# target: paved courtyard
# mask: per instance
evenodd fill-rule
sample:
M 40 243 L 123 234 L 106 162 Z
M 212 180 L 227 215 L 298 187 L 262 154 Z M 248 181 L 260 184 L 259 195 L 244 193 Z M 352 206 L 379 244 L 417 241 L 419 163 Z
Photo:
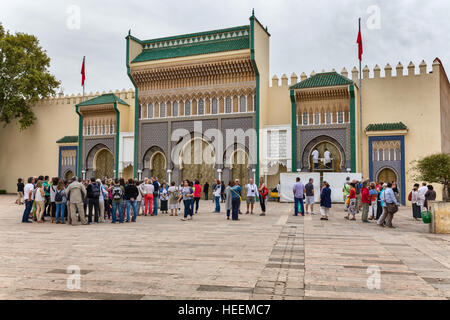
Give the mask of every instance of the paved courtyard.
M 178 217 L 163 215 L 155 217 L 139 217 L 137 223 L 78 226 L 43 224 L 20 224 L 23 207 L 13 204 L 15 196 L 0 196 L 0 299 L 295 299 L 450 299 L 450 235 L 431 235 L 425 223 L 413 221 L 409 208 L 401 208 L 394 221 L 397 229 L 380 228 L 373 224 L 345 220 L 342 205 L 334 205 L 330 221 L 321 221 L 320 216 L 292 217 L 290 204 L 269 203 L 267 217 L 241 215 L 241 221 L 227 221 L 223 215 L 212 214 L 213 202 L 201 201 L 201 211 L 191 221 L 181 222 Z M 81 269 L 80 290 L 70 290 L 67 286 L 67 268 L 74 265 Z

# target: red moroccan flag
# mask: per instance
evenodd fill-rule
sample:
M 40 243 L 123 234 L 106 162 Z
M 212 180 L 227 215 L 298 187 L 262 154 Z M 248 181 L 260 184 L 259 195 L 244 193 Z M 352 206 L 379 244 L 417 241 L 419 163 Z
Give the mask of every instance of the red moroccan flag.
M 81 85 L 84 86 L 85 78 L 86 78 L 85 73 L 85 57 L 83 57 L 83 61 L 81 71 L 82 78 Z
M 359 29 L 357 41 L 358 47 L 358 57 L 360 61 L 362 61 L 363 47 L 361 31 L 361 27 L 360 20 L 359 21 Z

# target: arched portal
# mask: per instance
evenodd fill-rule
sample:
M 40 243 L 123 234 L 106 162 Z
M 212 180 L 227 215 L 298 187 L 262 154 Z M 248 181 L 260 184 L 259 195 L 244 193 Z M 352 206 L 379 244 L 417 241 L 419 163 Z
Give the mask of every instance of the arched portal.
M 310 149 L 309 162 L 309 168 L 311 172 L 315 171 L 314 166 L 312 152 L 316 149 L 319 153 L 319 170 L 325 170 L 335 172 L 341 172 L 341 165 L 342 159 L 341 152 L 337 146 L 331 141 L 323 140 L 325 141 L 320 142 L 315 145 Z M 323 161 L 324 155 L 326 151 L 330 151 L 330 158 L 332 159 L 330 168 L 326 167 Z
M 64 180 L 68 181 L 69 180 L 73 178 L 74 176 L 74 172 L 73 174 L 72 170 L 69 170 L 65 172 L 64 176 Z
M 152 176 L 157 177 L 158 181 L 162 182 L 166 180 L 166 160 L 164 155 L 160 152 L 155 152 L 152 156 L 150 160 L 150 168 L 152 172 Z
M 248 181 L 249 177 L 249 158 L 247 152 L 241 149 L 237 149 L 233 154 L 231 158 L 232 160 L 231 168 L 232 170 L 232 180 L 239 179 L 241 185 L 245 185 Z
M 95 177 L 101 179 L 105 177 L 109 177 L 109 178 L 114 176 L 114 161 L 113 154 L 107 148 L 103 148 L 96 153 L 93 161 L 94 165 Z
M 199 138 L 191 140 L 182 148 L 180 158 L 180 167 L 182 171 L 182 180 L 186 179 L 191 180 L 198 179 L 202 185 L 206 180 L 211 184 L 214 178 L 215 154 L 213 145 L 202 139 Z
M 393 169 L 387 167 L 380 170 L 377 176 L 377 181 L 386 183 L 393 182 L 398 182 L 397 175 Z

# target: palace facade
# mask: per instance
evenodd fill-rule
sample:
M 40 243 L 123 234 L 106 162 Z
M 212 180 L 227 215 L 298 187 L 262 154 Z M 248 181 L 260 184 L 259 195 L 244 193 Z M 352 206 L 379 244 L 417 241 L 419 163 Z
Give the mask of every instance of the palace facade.
M 395 76 L 389 63 L 384 68 L 383 77 L 377 64 L 372 71 L 366 66 L 363 71 L 361 93 L 358 70 L 353 68 L 350 76 L 348 70 L 314 73 L 269 78 L 269 53 L 270 33 L 253 14 L 246 25 L 237 27 L 142 41 L 129 33 L 126 39 L 126 71 L 135 89 L 105 93 L 91 93 L 82 101 L 81 95 L 59 96 L 43 100 L 34 107 L 37 119 L 33 126 L 20 133 L 14 124 L 0 129 L 0 166 L 6 169 L 0 182 L 0 188 L 14 193 L 17 178 L 43 174 L 68 178 L 72 176 L 140 178 L 154 176 L 167 181 L 197 178 L 203 182 L 218 178 L 226 182 L 231 179 L 265 178 L 269 187 L 276 187 L 281 172 L 359 172 L 373 180 L 398 182 L 403 204 L 414 181 L 410 172 L 411 162 L 429 154 L 440 152 L 450 153 L 450 84 L 441 62 L 437 57 L 430 67 L 423 61 L 416 67 L 411 61 L 405 69 L 401 63 L 396 66 Z M 312 150 L 319 150 L 319 167 L 314 169 Z M 331 165 L 326 167 L 323 162 L 325 150 L 331 152 Z M 202 148 L 202 161 L 197 161 L 199 144 Z M 232 141 L 225 139 L 230 131 L 235 133 Z M 221 133 L 223 140 L 217 139 L 217 132 Z

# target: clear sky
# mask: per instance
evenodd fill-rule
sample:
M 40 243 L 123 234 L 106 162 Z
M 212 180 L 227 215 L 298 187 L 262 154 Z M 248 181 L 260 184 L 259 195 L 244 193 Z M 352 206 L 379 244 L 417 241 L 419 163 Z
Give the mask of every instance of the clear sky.
M 51 58 L 51 71 L 61 82 L 65 94 L 81 93 L 80 74 L 82 57 L 86 55 L 87 82 L 86 91 L 99 92 L 133 87 L 126 74 L 125 59 L 125 37 L 131 28 L 131 34 L 141 39 L 148 39 L 217 29 L 248 24 L 252 8 L 260 21 L 271 33 L 270 69 L 273 75 L 310 73 L 335 68 L 338 72 L 345 66 L 349 72 L 357 63 L 357 47 L 356 43 L 358 17 L 362 17 L 362 27 L 364 46 L 363 64 L 372 69 L 378 63 L 383 70 L 386 63 L 390 63 L 393 68 L 400 62 L 405 66 L 411 61 L 418 65 L 424 58 L 430 71 L 433 59 L 439 57 L 450 75 L 450 0 L 393 0 L 389 1 L 359 0 L 230 0 L 222 1 L 200 0 L 192 1 L 158 0 L 87 1 L 45 0 L 1 0 L 0 5 L 0 21 L 10 32 L 24 32 L 36 35 Z

